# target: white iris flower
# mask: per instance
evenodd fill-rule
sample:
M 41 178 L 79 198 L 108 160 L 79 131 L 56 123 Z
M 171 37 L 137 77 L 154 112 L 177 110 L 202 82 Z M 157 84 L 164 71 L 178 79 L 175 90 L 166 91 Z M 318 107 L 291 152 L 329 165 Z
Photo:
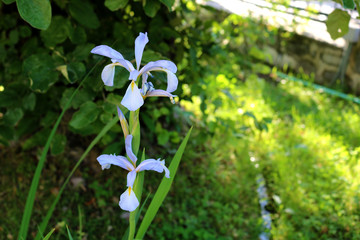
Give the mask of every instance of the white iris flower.
M 105 85 L 109 86 L 113 86 L 115 71 L 115 66 L 122 66 L 130 72 L 129 79 L 131 81 L 121 102 L 121 104 L 131 111 L 135 111 L 144 104 L 144 98 L 151 96 L 164 96 L 168 97 L 173 101 L 174 95 L 170 94 L 177 89 L 178 84 L 178 80 L 175 74 L 177 70 L 176 66 L 173 62 L 166 60 L 160 60 L 147 63 L 147 64 L 140 69 L 141 61 L 145 46 L 149 41 L 146 33 L 140 33 L 135 42 L 135 56 L 137 69 L 135 69 L 132 63 L 125 59 L 123 57 L 120 53 L 108 46 L 104 45 L 100 45 L 91 50 L 92 53 L 108 57 L 111 59 L 112 63 L 104 67 L 101 77 Z M 147 78 L 151 71 L 164 71 L 167 75 L 167 87 L 166 91 L 162 90 L 158 90 L 151 88 L 152 84 L 147 82 Z M 140 90 L 136 82 L 142 75 L 142 87 Z
M 168 169 L 165 165 L 165 160 L 146 159 L 137 166 L 136 165 L 137 158 L 133 152 L 131 144 L 133 136 L 129 134 L 125 140 L 125 144 L 126 152 L 131 162 L 124 156 L 120 156 L 104 154 L 98 157 L 97 159 L 103 170 L 108 169 L 112 166 L 110 165 L 115 165 L 129 171 L 127 178 L 127 189 L 120 197 L 119 205 L 121 209 L 131 212 L 135 210 L 139 206 L 139 202 L 133 190 L 133 186 L 136 176 L 138 172 L 146 170 L 152 170 L 161 173 L 165 170 L 165 177 L 170 178 L 170 173 Z

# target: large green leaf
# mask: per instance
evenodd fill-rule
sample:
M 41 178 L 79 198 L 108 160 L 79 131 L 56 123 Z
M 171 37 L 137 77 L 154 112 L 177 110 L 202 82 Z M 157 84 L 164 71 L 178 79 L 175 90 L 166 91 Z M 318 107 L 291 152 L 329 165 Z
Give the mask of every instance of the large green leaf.
M 52 47 L 56 45 L 65 41 L 69 35 L 70 29 L 70 24 L 69 20 L 61 16 L 54 16 L 50 25 L 50 27 L 46 30 L 41 32 L 41 37 L 46 46 Z
M 88 1 L 82 0 L 72 0 L 69 5 L 69 9 L 71 16 L 81 24 L 86 27 L 91 29 L 95 29 L 99 27 L 100 25 L 99 19 L 94 11 L 93 7 Z
M 4 123 L 8 125 L 16 125 L 17 122 L 22 118 L 24 114 L 21 108 L 12 108 L 8 109 L 3 118 Z
M 96 104 L 90 101 L 85 103 L 80 107 L 80 108 L 73 116 L 70 122 L 70 126 L 76 129 L 80 129 L 85 127 L 90 124 L 96 120 L 101 110 Z
M 24 72 L 29 76 L 31 89 L 41 92 L 46 92 L 52 84 L 53 85 L 58 79 L 58 73 L 56 72 L 54 63 L 52 59 L 49 55 L 45 54 L 37 54 L 31 56 L 24 61 L 23 66 Z
M 77 61 L 81 61 L 85 60 L 89 57 L 90 53 L 90 51 L 96 46 L 93 44 L 88 43 L 86 44 L 78 45 L 73 52 L 69 53 L 69 56 L 75 60 Z
M 70 33 L 69 37 L 72 42 L 76 44 L 86 43 L 87 37 L 85 30 L 80 26 L 76 26 L 78 27 L 72 28 L 70 29 Z
M 348 33 L 349 29 L 349 27 L 350 15 L 345 11 L 343 11 L 339 9 L 335 9 L 328 17 L 328 18 L 326 22 L 327 30 L 331 36 L 331 38 L 335 40 L 336 39 L 343 36 Z
M 35 28 L 41 29 L 42 30 L 46 30 L 49 26 L 51 22 L 51 5 L 49 0 L 16 0 L 17 6 L 20 16 L 32 26 Z
M 128 2 L 128 0 L 105 0 L 105 3 L 104 4 L 109 10 L 114 11 L 118 10 L 125 7 Z
M 160 2 L 161 2 L 168 7 L 169 11 L 170 10 L 175 1 L 176 0 L 160 0 Z
M 26 109 L 32 111 L 34 110 L 36 103 L 36 96 L 32 91 L 31 93 L 24 97 L 23 98 L 22 100 L 24 109 Z
M 154 17 L 160 8 L 160 3 L 156 0 L 147 0 L 144 7 L 145 14 L 150 17 Z
M 86 72 L 86 68 L 84 64 L 81 62 L 70 62 L 67 66 L 67 74 L 68 78 L 67 79 L 70 83 L 74 83 L 79 80 L 84 76 Z
M 88 101 L 91 101 L 94 97 L 91 92 L 90 92 L 85 89 L 80 89 L 77 94 L 73 99 L 70 106 L 76 109 L 78 108 L 84 103 Z M 60 102 L 60 107 L 63 108 L 66 106 L 67 101 L 70 99 L 75 90 L 74 88 L 67 88 L 63 93 Z

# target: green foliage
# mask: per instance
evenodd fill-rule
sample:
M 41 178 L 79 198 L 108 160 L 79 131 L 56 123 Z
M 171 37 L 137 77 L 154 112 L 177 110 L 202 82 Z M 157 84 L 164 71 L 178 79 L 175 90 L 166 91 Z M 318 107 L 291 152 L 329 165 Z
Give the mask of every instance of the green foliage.
M 106 7 L 112 11 L 116 11 L 123 8 L 127 5 L 128 1 L 129 0 L 105 0 L 105 3 L 104 3 Z
M 91 102 L 87 102 L 80 106 L 79 112 L 78 110 L 73 116 L 69 124 L 72 127 L 76 129 L 80 129 L 88 126 L 96 120 L 100 112 L 100 109 L 95 103 Z
M 49 0 L 16 0 L 17 5 L 20 16 L 32 26 L 39 29 L 44 30 L 48 28 L 51 22 L 51 5 Z M 7 4 L 11 3 L 12 2 L 8 1 Z
M 329 16 L 326 22 L 327 30 L 330 34 L 332 39 L 336 39 L 343 36 L 347 34 L 349 30 L 349 22 L 351 17 L 350 16 L 347 12 L 339 9 L 335 9 Z
M 145 3 L 144 10 L 146 15 L 150 17 L 155 17 L 156 14 L 160 8 L 160 3 L 156 0 L 147 0 Z
M 43 53 L 41 54 L 32 55 L 25 60 L 23 64 L 24 73 L 29 77 L 30 82 L 30 86 L 32 90 L 40 92 L 46 92 L 58 79 L 58 75 L 55 70 L 55 65 L 53 59 L 47 54 Z
M 170 11 L 171 8 L 174 4 L 175 0 L 158 0 L 167 6 Z
M 100 23 L 98 18 L 91 3 L 87 1 L 77 0 L 71 0 L 69 4 L 69 12 L 74 19 L 82 25 L 90 29 L 95 29 L 99 27 Z
M 355 5 L 354 0 L 343 0 L 343 6 L 348 9 L 354 9 L 355 7 Z
M 42 31 L 40 35 L 41 35 L 42 40 L 47 47 L 54 47 L 59 44 L 63 42 L 68 38 L 71 26 L 70 21 L 61 16 L 54 16 L 50 25 L 48 29 L 44 31 Z

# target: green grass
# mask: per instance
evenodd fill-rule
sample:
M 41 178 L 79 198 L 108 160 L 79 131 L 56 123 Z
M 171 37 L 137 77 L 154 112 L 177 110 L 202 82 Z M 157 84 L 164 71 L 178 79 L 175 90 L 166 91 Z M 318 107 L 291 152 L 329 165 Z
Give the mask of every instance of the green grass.
M 272 214 L 273 226 L 271 233 L 275 239 L 358 239 L 360 235 L 360 227 L 356 224 L 359 220 L 360 179 L 358 179 L 360 134 L 357 130 L 360 123 L 360 109 L 357 104 L 338 99 L 299 84 L 283 80 L 277 83 L 260 79 L 254 75 L 250 75 L 245 83 L 237 82 L 230 73 L 226 75 L 209 76 L 206 83 L 209 90 L 205 89 L 209 97 L 207 104 L 208 108 L 202 113 L 200 109 L 199 101 L 195 96 L 192 102 L 183 101 L 185 108 L 195 112 L 199 118 L 204 118 L 207 114 L 207 121 L 208 127 L 215 123 L 219 125 L 214 137 L 218 151 L 222 152 L 221 157 L 224 162 L 230 159 L 225 157 L 229 153 L 225 146 L 231 144 L 243 149 L 244 153 L 240 154 L 233 150 L 234 157 L 240 162 L 251 156 L 255 167 L 263 174 L 266 180 L 271 202 L 267 207 Z M 260 131 L 255 125 L 253 119 L 245 112 L 250 112 L 259 121 L 265 118 L 271 118 L 272 122 L 267 125 L 268 131 Z M 249 173 L 249 169 L 239 169 L 238 176 L 247 175 L 246 183 L 252 184 L 254 176 Z M 238 139 L 224 138 L 222 133 L 227 130 L 242 138 Z M 233 186 L 238 189 L 244 189 L 247 184 L 243 182 L 241 186 Z M 224 178 L 230 174 L 223 170 L 221 174 Z M 243 134 L 238 134 L 238 129 L 244 129 Z M 215 107 L 220 98 L 221 103 L 220 107 Z M 220 91 L 216 92 L 216 87 L 220 87 Z M 222 93 L 225 88 L 228 94 Z M 211 162 L 215 159 L 206 159 Z M 242 213 L 247 210 L 241 209 Z

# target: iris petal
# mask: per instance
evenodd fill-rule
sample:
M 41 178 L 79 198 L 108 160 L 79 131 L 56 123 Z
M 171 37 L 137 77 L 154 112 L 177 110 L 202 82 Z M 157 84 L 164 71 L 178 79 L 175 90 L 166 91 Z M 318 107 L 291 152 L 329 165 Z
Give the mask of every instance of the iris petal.
M 139 70 L 143 53 L 145 46 L 149 41 L 147 35 L 147 33 L 140 33 L 138 37 L 136 38 L 135 43 L 135 57 L 137 66 L 137 70 Z
M 161 162 L 159 158 L 158 160 L 152 159 L 147 159 L 140 163 L 139 165 L 136 169 L 137 172 L 147 170 L 152 170 L 161 173 L 164 171 L 165 171 L 165 177 L 170 178 L 170 172 L 166 166 L 165 165 L 164 166 L 165 162 L 163 159 Z
M 115 64 L 110 64 L 106 66 L 105 66 L 102 72 L 101 76 L 102 80 L 106 86 L 113 86 L 113 84 L 115 73 Z
M 97 160 L 101 166 L 104 171 L 104 169 L 108 169 L 112 166 L 110 165 L 115 165 L 120 167 L 126 170 L 130 171 L 134 170 L 134 166 L 128 161 L 126 157 L 113 155 L 103 154 L 98 157 Z
M 130 171 L 127 175 L 127 186 L 129 187 L 133 187 L 134 182 L 136 177 L 136 171 L 134 170 L 132 171 Z
M 139 108 L 144 104 L 144 101 L 139 89 L 135 83 L 136 82 L 132 81 L 127 90 L 121 102 L 121 104 L 131 111 L 135 111 Z
M 147 92 L 146 96 L 149 97 L 154 96 L 169 97 L 172 103 L 175 104 L 175 102 L 173 98 L 174 97 L 176 97 L 176 95 L 174 95 L 166 91 L 158 89 L 157 89 Z
M 91 50 L 91 53 L 100 55 L 108 57 L 112 59 L 124 59 L 122 55 L 118 52 L 110 47 L 105 45 L 101 45 L 97 46 Z
M 130 72 L 129 80 L 131 80 L 136 81 L 139 75 L 139 72 L 136 70 L 134 70 Z
M 132 149 L 132 141 L 133 137 L 132 135 L 128 135 L 125 140 L 125 146 L 126 152 L 128 156 L 132 161 L 134 164 L 135 166 L 137 159 L 137 158 L 133 152 Z
M 120 121 L 120 122 L 125 138 L 129 135 L 129 126 L 127 121 L 124 115 L 118 106 L 117 107 L 118 116 Z
M 178 85 L 178 80 L 175 74 L 169 71 L 166 71 L 167 75 L 167 87 L 166 91 L 171 93 L 172 92 L 176 90 Z
M 120 197 L 119 205 L 121 209 L 131 212 L 135 210 L 139 205 L 139 202 L 134 192 L 130 186 Z
M 140 75 L 141 74 L 152 71 L 163 71 L 168 70 L 172 72 L 172 73 L 176 73 L 177 69 L 176 65 L 172 62 L 167 60 L 157 60 L 159 61 L 155 61 L 147 63 L 140 71 Z
M 132 62 L 127 61 L 129 60 L 121 59 L 115 59 L 114 65 L 115 63 L 116 65 L 124 67 L 126 70 L 127 68 L 127 71 L 131 72 L 135 70 L 135 69 L 131 63 Z

